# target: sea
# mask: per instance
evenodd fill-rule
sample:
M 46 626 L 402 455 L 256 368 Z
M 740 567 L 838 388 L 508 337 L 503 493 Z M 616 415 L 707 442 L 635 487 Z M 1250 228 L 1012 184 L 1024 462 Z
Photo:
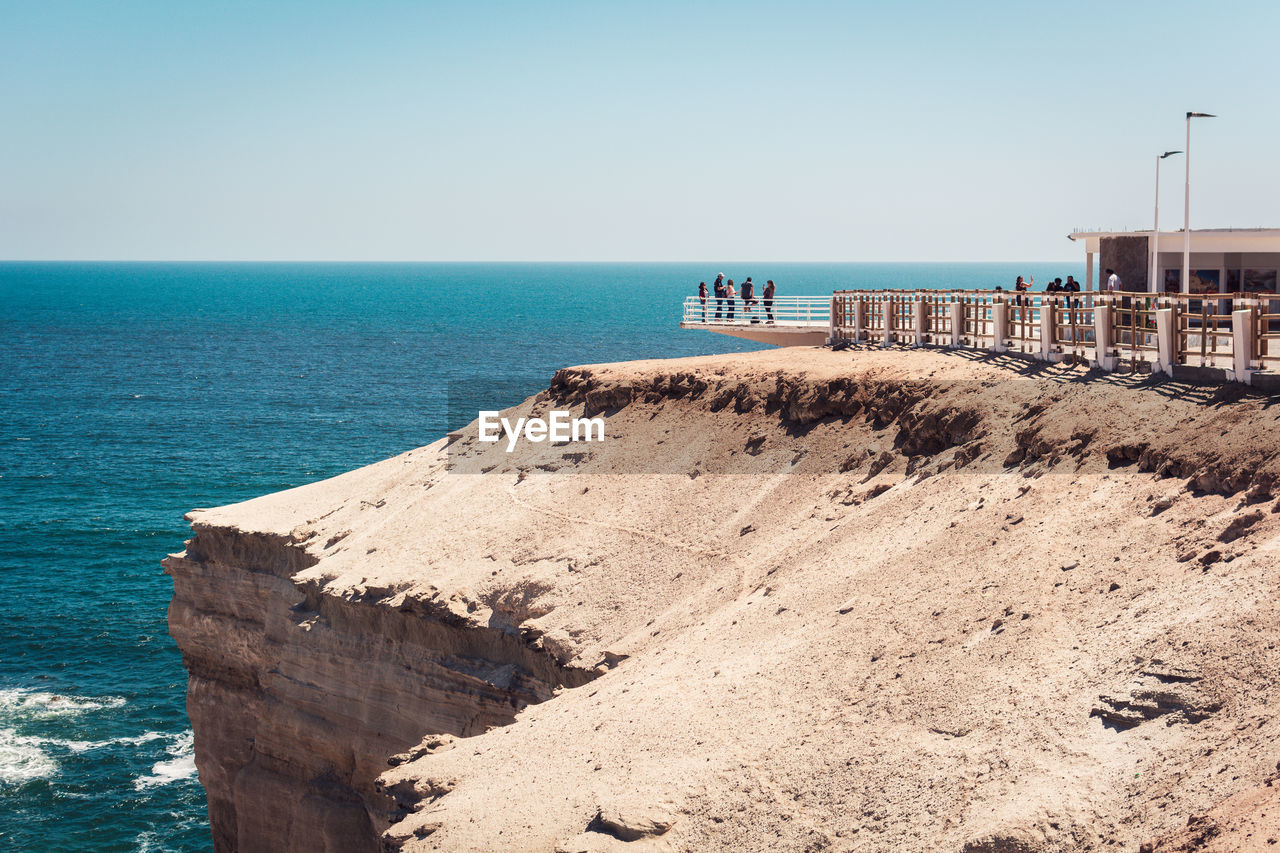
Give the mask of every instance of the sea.
M 776 280 L 779 295 L 824 295 L 841 288 L 1010 288 L 1017 275 L 1083 277 L 1083 264 L 818 264 L 751 262 L 574 264 L 123 263 L 5 262 L 0 264 L 0 728 L 0 850 L 130 852 L 211 850 L 204 794 L 196 774 L 181 657 L 166 628 L 171 582 L 159 569 L 164 555 L 181 550 L 188 531 L 184 513 L 320 480 L 425 444 L 472 420 L 478 407 L 502 408 L 546 387 L 556 369 L 566 365 L 744 351 L 760 346 L 711 332 L 679 330 L 680 302 L 718 274 Z

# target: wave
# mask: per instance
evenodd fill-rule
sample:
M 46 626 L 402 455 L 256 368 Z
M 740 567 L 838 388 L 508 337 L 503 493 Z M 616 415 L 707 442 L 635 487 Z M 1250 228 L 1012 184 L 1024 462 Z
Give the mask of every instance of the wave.
M 71 717 L 87 712 L 120 707 L 127 701 L 120 697 L 103 697 L 93 698 L 39 691 L 7 688 L 0 690 L 0 723 L 6 724 L 0 730 L 0 784 L 12 785 L 54 776 L 60 771 L 59 761 L 47 748 L 59 747 L 73 751 L 82 751 L 77 747 L 94 748 L 95 742 L 62 741 L 23 733 L 11 726 Z
M 113 746 L 137 746 L 159 740 L 172 741 L 165 751 L 169 758 L 155 763 L 150 774 L 134 781 L 135 789 L 140 790 L 190 778 L 196 774 L 192 734 L 189 730 L 178 734 L 150 731 L 137 735 L 90 741 L 49 738 L 22 734 L 14 728 L 0 728 L 0 784 L 13 785 L 57 775 L 62 767 L 55 753 L 58 749 L 77 754 Z
M 189 730 L 174 736 L 174 742 L 167 750 L 171 758 L 156 763 L 153 767 L 150 775 L 140 777 L 134 781 L 135 790 L 143 790 L 195 777 L 197 771 L 194 755 L 194 745 L 193 732 Z
M 203 836 L 208 838 L 207 827 L 201 811 L 191 812 L 169 811 L 163 827 L 154 827 L 138 834 L 134 839 L 135 847 L 134 853 L 171 853 L 176 847 L 176 840 L 201 827 L 205 830 Z
M 155 731 L 148 731 L 140 735 L 135 736 L 119 737 L 95 741 L 57 740 L 48 741 L 78 754 L 79 753 L 99 749 L 110 746 L 125 745 L 139 745 L 157 740 L 175 737 L 172 733 L 167 733 Z
M 12 785 L 55 776 L 61 771 L 61 758 L 113 747 L 137 747 L 157 741 L 169 741 L 164 751 L 168 757 L 154 764 L 150 774 L 134 781 L 139 790 L 191 777 L 195 774 L 193 736 L 190 730 L 177 733 L 148 730 L 140 734 L 93 740 L 62 737 L 46 737 L 32 732 L 31 726 L 53 722 L 58 730 L 67 728 L 55 722 L 88 713 L 119 708 L 127 703 L 122 697 L 88 697 L 40 691 L 7 688 L 0 690 L 0 784 Z M 83 731 L 86 723 L 77 723 L 72 728 Z
M 0 784 L 19 784 L 36 779 L 46 778 L 58 773 L 58 762 L 42 748 L 45 742 L 42 738 L 21 735 L 13 729 L 5 728 L 0 730 Z
M 99 697 L 93 698 L 70 695 L 10 688 L 0 690 L 0 716 L 7 717 L 21 716 L 28 719 L 45 719 L 72 716 L 91 711 L 118 708 L 125 704 L 126 700 L 121 697 Z

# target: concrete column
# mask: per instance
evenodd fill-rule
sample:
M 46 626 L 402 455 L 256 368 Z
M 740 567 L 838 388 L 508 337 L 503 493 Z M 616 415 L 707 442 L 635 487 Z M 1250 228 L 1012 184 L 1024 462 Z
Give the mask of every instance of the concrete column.
M 1095 303 L 1094 311 L 1095 319 L 1095 357 L 1094 366 L 1106 371 L 1111 371 L 1115 369 L 1116 358 L 1110 354 L 1112 346 L 1111 336 L 1112 310 L 1111 304 L 1103 304 Z
M 926 301 L 922 298 L 917 297 L 914 303 L 915 335 L 915 347 L 923 347 L 926 343 L 925 339 L 928 333 L 928 322 L 927 305 Z
M 837 332 L 836 322 L 838 297 L 833 295 L 830 303 L 829 322 L 827 345 L 835 344 Z
M 1176 324 L 1175 309 L 1171 307 L 1155 310 L 1158 346 L 1157 369 L 1172 377 L 1176 358 Z
M 882 346 L 886 347 L 890 346 L 893 341 L 893 303 L 891 298 L 886 297 L 882 302 L 881 306 L 883 313 L 883 333 Z
M 854 342 L 860 343 L 866 340 L 867 334 L 867 305 L 865 300 L 860 295 L 855 298 L 853 305 L 854 321 Z
M 964 319 L 964 304 L 958 300 L 950 304 L 950 314 L 952 334 L 951 335 L 951 348 L 958 348 L 962 346 Z
M 1090 252 L 1086 252 L 1086 267 L 1085 290 L 1091 292 L 1094 288 L 1094 255 Z
M 1056 342 L 1056 303 L 1049 297 L 1042 297 L 1040 312 L 1040 359 L 1046 361 L 1056 361 L 1054 349 Z
M 998 353 L 1007 351 L 1006 341 L 1008 337 L 1008 304 L 1002 301 L 997 301 L 992 306 L 992 314 L 993 342 L 990 350 Z
M 1255 325 L 1254 308 L 1250 306 L 1232 312 L 1233 352 L 1234 381 L 1250 384 L 1252 372 L 1251 364 L 1255 343 Z

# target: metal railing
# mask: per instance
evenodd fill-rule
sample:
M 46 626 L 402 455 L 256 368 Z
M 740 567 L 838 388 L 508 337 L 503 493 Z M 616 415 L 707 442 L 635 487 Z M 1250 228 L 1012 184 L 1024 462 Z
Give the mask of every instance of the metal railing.
M 765 324 L 796 326 L 826 327 L 830 324 L 832 296 L 777 296 L 770 300 L 766 300 L 757 294 L 750 302 L 738 295 L 731 299 L 709 296 L 704 302 L 697 296 L 686 297 L 682 307 L 682 325 L 742 325 Z
M 1211 294 L 1097 293 L 1059 294 L 998 291 L 895 290 L 891 291 L 837 291 L 832 298 L 833 313 L 831 327 L 833 339 L 882 344 L 935 345 L 1030 353 L 1042 358 L 1082 357 L 1106 366 L 1128 361 L 1135 369 L 1141 364 L 1205 366 L 1244 371 L 1280 368 L 1280 294 L 1258 293 Z

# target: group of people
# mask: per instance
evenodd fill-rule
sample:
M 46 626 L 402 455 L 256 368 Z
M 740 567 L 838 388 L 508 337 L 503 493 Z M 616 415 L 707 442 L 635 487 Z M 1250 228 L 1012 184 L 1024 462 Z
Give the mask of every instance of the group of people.
M 733 279 L 726 279 L 722 272 L 714 280 L 711 297 L 715 299 L 714 320 L 719 321 L 726 318 L 728 322 L 734 322 L 736 301 L 740 298 L 743 304 L 744 316 L 750 317 L 750 323 L 760 323 L 761 319 L 754 307 L 762 303 L 767 324 L 774 324 L 773 304 L 776 288 L 772 280 L 767 281 L 762 291 L 760 300 L 755 297 L 755 286 L 752 279 L 749 275 L 742 284 L 740 294 L 736 291 Z M 700 281 L 698 294 L 702 307 L 702 322 L 708 322 L 707 307 L 709 295 L 706 283 Z M 724 302 L 727 302 L 727 316 L 724 312 Z
M 1080 284 L 1069 274 L 1065 282 L 1059 277 L 1052 280 L 1046 288 L 1046 293 L 1059 293 L 1072 294 L 1081 292 Z M 1024 294 L 1030 291 L 1034 285 L 1034 276 L 1025 277 L 1018 275 L 1014 287 L 1015 293 L 1015 304 L 1020 306 L 1031 302 L 1025 300 Z M 1079 307 L 1080 301 L 1078 297 L 1067 296 L 1066 301 L 1066 307 Z M 998 292 L 1003 288 L 996 287 Z

